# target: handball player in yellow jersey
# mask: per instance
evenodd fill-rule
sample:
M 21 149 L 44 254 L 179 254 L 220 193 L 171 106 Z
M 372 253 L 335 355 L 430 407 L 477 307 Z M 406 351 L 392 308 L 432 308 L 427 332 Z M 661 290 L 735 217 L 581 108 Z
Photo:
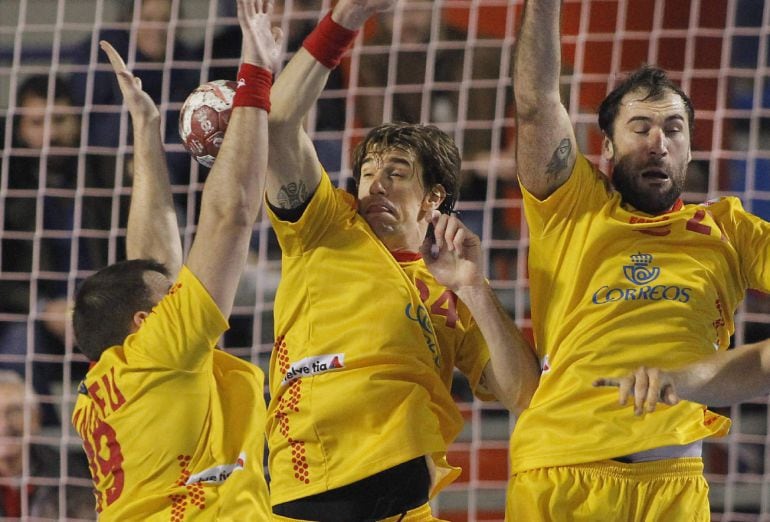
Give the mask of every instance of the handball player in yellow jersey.
M 225 329 L 263 193 L 267 163 L 267 118 L 272 74 L 278 62 L 280 31 L 271 29 L 272 2 L 238 0 L 238 17 L 244 37 L 242 63 L 231 118 L 220 152 L 204 186 L 197 233 L 184 265 L 162 146 L 159 111 L 112 47 L 103 41 L 134 123 L 135 175 L 127 234 L 127 261 L 112 265 L 85 279 L 76 296 L 73 323 L 79 348 L 93 363 L 80 388 L 72 419 L 89 460 L 100 521 L 222 521 L 269 520 L 270 512 L 267 488 L 262 468 L 266 411 L 263 396 L 263 374 L 253 365 L 214 348 Z
M 709 520 L 708 487 L 703 476 L 701 445 L 705 437 L 725 435 L 730 421 L 709 411 L 704 405 L 689 401 L 659 406 L 656 412 L 641 417 L 618 403 L 617 390 L 592 386 L 598 377 L 616 378 L 630 373 L 640 366 L 669 369 L 704 360 L 727 348 L 734 328 L 733 315 L 747 288 L 770 291 L 770 224 L 744 211 L 737 198 L 725 198 L 700 205 L 683 204 L 680 198 L 691 153 L 694 112 L 689 97 L 658 68 L 645 66 L 631 74 L 606 97 L 599 109 L 599 124 L 604 136 L 601 155 L 615 166 L 609 179 L 579 153 L 573 127 L 559 97 L 561 0 L 528 0 L 516 46 L 513 80 L 517 125 L 517 166 L 530 233 L 529 266 L 532 315 L 537 352 L 543 370 L 538 388 L 513 430 L 510 451 L 512 471 L 507 500 L 507 520 L 592 521 Z
M 491 392 L 514 413 L 526 406 L 539 376 L 535 356 L 495 297 L 483 276 L 479 238 L 448 213 L 456 200 L 460 159 L 456 146 L 445 133 L 429 125 L 386 124 L 372 129 L 355 153 L 353 172 L 358 197 L 334 188 L 301 124 L 318 98 L 331 71 L 370 15 L 392 7 L 394 0 L 341 0 L 309 36 L 277 79 L 271 98 L 269 170 L 266 195 L 269 214 L 282 249 L 282 276 L 275 303 L 275 343 L 270 370 L 271 401 L 267 412 L 271 501 L 276 519 L 351 522 L 367 520 L 434 521 L 427 500 L 460 473 L 446 462 L 446 450 L 464 423 L 449 391 L 454 368 L 460 368 L 479 397 L 492 399 Z M 430 223 L 435 228 L 435 243 L 426 239 Z

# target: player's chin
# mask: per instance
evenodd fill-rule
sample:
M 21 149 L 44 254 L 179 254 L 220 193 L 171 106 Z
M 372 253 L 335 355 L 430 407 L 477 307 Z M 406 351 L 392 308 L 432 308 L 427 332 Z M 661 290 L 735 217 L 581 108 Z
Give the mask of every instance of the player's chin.
M 369 211 L 362 214 L 363 217 L 372 228 L 376 225 L 382 224 L 393 223 L 395 218 L 390 213 L 382 211 Z
M 369 225 L 372 230 L 380 237 L 394 233 L 396 226 L 395 220 L 392 215 L 381 212 L 369 213 L 363 215 L 364 219 Z

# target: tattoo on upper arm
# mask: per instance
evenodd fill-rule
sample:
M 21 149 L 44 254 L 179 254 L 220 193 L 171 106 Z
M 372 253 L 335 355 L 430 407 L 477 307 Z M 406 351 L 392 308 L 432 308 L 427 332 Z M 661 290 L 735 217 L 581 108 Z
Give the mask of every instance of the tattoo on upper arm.
M 555 176 L 566 168 L 568 164 L 568 159 L 572 149 L 572 142 L 567 138 L 563 138 L 555 150 L 546 168 L 546 175 L 551 176 Z
M 308 191 L 304 182 L 300 181 L 298 182 L 292 182 L 282 186 L 278 191 L 277 196 L 277 207 L 285 209 L 291 209 L 296 208 L 304 204 L 308 198 Z

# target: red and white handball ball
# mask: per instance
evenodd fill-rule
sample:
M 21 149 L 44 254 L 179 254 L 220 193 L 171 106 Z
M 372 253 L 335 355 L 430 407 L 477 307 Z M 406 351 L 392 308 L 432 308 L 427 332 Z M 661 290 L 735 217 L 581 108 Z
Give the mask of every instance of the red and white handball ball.
M 232 110 L 232 103 L 237 85 L 235 81 L 215 80 L 199 86 L 187 97 L 180 112 L 179 123 L 179 133 L 185 147 L 192 157 L 205 166 L 211 168 L 222 143 Z

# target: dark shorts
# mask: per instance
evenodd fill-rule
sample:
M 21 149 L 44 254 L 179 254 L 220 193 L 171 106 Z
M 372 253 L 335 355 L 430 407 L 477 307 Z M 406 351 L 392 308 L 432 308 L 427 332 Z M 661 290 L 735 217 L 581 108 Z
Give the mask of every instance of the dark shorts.
M 377 520 L 401 514 L 421 506 L 427 503 L 430 487 L 430 477 L 424 457 L 419 457 L 351 484 L 322 493 L 273 506 L 273 512 L 284 517 L 322 522 L 364 522 Z

